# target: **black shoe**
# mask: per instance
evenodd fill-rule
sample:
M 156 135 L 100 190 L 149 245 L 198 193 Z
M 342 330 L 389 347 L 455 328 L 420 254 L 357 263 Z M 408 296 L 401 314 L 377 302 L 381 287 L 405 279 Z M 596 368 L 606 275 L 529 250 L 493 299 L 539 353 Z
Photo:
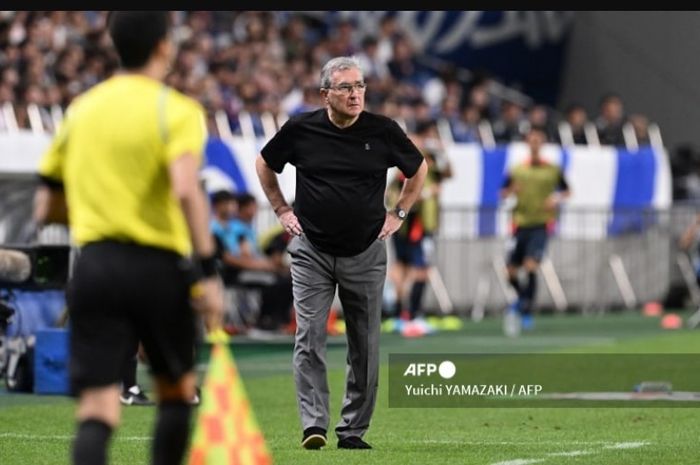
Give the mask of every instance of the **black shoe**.
M 124 405 L 137 405 L 141 406 L 154 405 L 154 402 L 149 399 L 143 391 L 138 385 L 135 385 L 124 391 L 120 395 L 120 402 Z
M 327 441 L 326 436 L 326 432 L 323 428 L 317 427 L 311 427 L 304 430 L 302 442 L 302 447 L 306 449 L 319 449 L 326 445 Z
M 351 436 L 339 440 L 337 446 L 340 449 L 372 449 L 371 445 L 370 445 L 357 436 Z

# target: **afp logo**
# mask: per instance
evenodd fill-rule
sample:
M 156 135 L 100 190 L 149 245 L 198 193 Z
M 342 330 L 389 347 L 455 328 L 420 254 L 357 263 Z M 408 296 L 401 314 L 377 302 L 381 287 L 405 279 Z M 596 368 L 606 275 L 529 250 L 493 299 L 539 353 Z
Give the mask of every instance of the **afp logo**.
M 430 376 L 437 372 L 443 379 L 451 379 L 456 373 L 456 367 L 454 363 L 446 360 L 442 362 L 438 365 L 434 363 L 410 363 L 404 372 L 403 377 L 412 376 L 416 377 L 423 376 Z

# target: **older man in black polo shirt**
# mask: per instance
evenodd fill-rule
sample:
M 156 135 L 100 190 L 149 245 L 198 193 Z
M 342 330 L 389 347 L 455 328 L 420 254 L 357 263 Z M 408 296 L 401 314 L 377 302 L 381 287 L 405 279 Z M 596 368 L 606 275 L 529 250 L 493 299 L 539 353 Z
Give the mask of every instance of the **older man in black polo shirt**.
M 256 163 L 257 173 L 271 205 L 285 229 L 295 235 L 288 248 L 292 258 L 292 272 L 297 328 L 294 356 L 294 368 L 298 402 L 304 434 L 301 445 L 309 450 L 325 446 L 329 418 L 328 389 L 325 363 L 326 343 L 326 320 L 337 288 L 347 326 L 348 348 L 346 390 L 339 422 L 336 427 L 339 448 L 367 449 L 371 446 L 361 439 L 368 428 L 375 403 L 378 380 L 380 319 L 383 287 L 386 275 L 386 238 L 395 232 L 420 193 L 428 169 L 421 154 L 395 122 L 388 118 L 364 111 L 365 84 L 359 64 L 353 57 L 337 57 L 326 63 L 321 72 L 321 93 L 325 109 L 300 114 L 289 120 L 263 149 Z M 387 169 L 397 166 L 407 178 L 394 211 L 387 212 L 384 205 Z M 281 173 L 286 163 L 296 166 L 296 196 L 293 210 L 286 202 L 279 187 L 275 173 Z

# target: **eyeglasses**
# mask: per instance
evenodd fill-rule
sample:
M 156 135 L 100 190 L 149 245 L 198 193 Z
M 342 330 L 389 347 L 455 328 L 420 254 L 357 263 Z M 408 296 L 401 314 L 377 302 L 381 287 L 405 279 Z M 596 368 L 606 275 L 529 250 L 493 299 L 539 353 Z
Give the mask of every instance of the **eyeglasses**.
M 366 89 L 367 85 L 366 83 L 356 83 L 354 84 L 343 84 L 336 86 L 332 86 L 328 88 L 334 90 L 335 90 L 345 95 L 350 95 L 353 89 L 359 93 L 363 93 Z

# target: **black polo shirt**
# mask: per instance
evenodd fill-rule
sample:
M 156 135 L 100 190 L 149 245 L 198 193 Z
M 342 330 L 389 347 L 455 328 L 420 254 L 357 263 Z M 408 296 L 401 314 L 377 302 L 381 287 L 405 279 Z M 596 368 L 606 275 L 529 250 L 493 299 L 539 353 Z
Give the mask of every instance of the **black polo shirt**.
M 308 239 L 321 251 L 337 256 L 352 256 L 361 253 L 377 238 L 385 219 L 384 197 L 387 180 L 387 169 L 396 165 L 408 178 L 415 174 L 423 159 L 421 154 L 395 121 L 383 116 L 363 111 L 356 122 L 349 127 L 340 129 L 330 121 L 325 109 L 300 114 L 288 120 L 262 150 L 262 155 L 268 166 L 279 174 L 288 162 L 296 167 L 296 190 L 294 210 Z

